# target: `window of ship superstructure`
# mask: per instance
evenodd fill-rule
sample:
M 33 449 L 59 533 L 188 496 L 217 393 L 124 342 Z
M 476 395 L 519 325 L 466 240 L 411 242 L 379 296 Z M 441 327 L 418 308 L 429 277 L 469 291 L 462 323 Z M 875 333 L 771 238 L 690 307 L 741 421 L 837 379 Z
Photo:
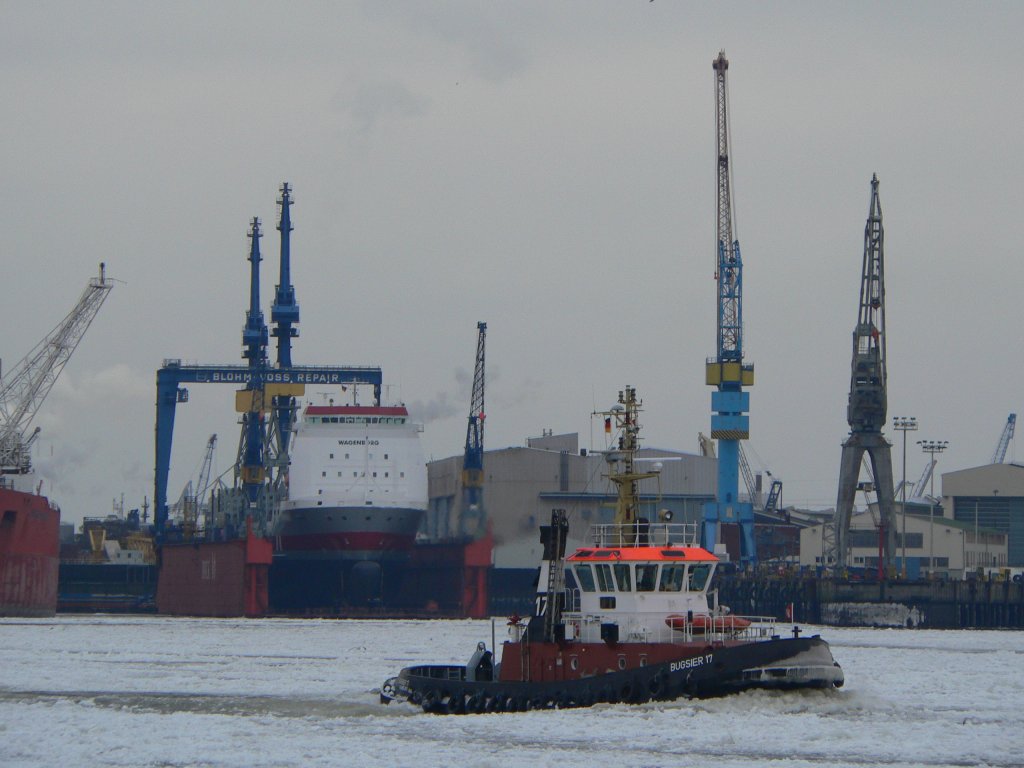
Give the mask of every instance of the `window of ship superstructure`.
M 670 563 L 662 566 L 661 576 L 659 584 L 659 591 L 677 592 L 682 590 L 685 568 L 685 564 L 675 563 Z
M 595 592 L 595 586 L 594 577 L 589 564 L 577 564 L 575 568 L 576 579 L 583 591 L 588 592 Z
M 636 566 L 636 590 L 639 592 L 651 592 L 655 590 L 658 566 L 657 564 L 640 564 Z
M 598 564 L 593 567 L 595 567 L 599 590 L 603 592 L 613 592 L 615 589 L 609 564 Z
M 614 564 L 613 570 L 618 589 L 618 591 L 625 592 L 632 591 L 631 578 L 631 568 L 629 564 Z
M 705 587 L 711 572 L 712 564 L 696 564 L 689 567 L 689 576 L 688 589 L 692 591 L 702 591 Z

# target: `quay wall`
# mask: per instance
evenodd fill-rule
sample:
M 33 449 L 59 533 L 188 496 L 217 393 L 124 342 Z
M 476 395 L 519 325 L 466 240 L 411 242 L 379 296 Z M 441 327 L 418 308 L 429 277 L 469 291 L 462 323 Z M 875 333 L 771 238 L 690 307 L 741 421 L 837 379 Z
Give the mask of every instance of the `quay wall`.
M 893 626 L 931 628 L 1003 628 L 1024 629 L 1024 584 L 1005 580 L 931 581 L 888 581 L 862 582 L 792 576 L 765 577 L 736 574 L 724 578 L 719 584 L 719 601 L 738 615 L 773 615 L 779 620 L 838 626 Z

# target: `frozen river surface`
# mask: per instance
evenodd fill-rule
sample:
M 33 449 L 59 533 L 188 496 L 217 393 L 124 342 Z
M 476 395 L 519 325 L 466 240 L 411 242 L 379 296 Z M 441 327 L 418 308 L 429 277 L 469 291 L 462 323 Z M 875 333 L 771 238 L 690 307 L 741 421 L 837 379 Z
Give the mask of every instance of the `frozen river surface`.
M 0 620 L 0 767 L 167 766 L 549 766 L 570 767 L 687 766 L 1024 766 L 1024 633 L 815 628 L 827 638 L 846 675 L 846 687 L 836 692 L 752 692 L 714 700 L 639 705 L 600 705 L 590 709 L 453 717 L 425 715 L 406 704 L 382 706 L 375 691 L 384 679 L 413 662 L 465 662 L 478 640 L 491 641 L 490 621 L 421 621 L 196 620 L 158 617 L 61 616 L 51 620 Z

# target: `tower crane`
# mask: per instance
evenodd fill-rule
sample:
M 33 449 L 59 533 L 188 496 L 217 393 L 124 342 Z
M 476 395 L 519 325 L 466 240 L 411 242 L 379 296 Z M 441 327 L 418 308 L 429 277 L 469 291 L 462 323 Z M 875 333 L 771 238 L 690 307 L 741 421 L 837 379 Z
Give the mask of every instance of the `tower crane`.
M 483 322 L 477 322 L 478 333 L 470 411 L 468 418 L 462 476 L 462 495 L 459 523 L 460 535 L 476 538 L 485 532 L 486 516 L 483 500 L 483 462 L 485 413 L 484 402 L 485 378 L 485 348 L 487 324 Z
M 186 540 L 191 540 L 197 530 L 199 513 L 203 508 L 205 496 L 210 484 L 210 476 L 217 437 L 214 433 L 207 441 L 207 447 L 201 460 L 197 479 L 188 481 L 173 509 L 180 515 L 183 535 Z M 210 520 L 208 516 L 204 522 L 208 532 L 210 528 Z
M 290 215 L 290 208 L 292 204 L 290 185 L 286 182 L 281 184 L 281 197 L 278 202 L 282 209 L 277 229 L 280 233 L 279 281 L 275 291 L 275 300 L 271 309 L 271 319 L 275 326 L 271 335 L 277 339 L 277 364 L 280 369 L 292 367 L 291 340 L 298 337 L 299 308 L 290 276 L 290 235 L 293 230 Z M 296 404 L 295 395 L 302 392 L 289 391 L 274 395 L 273 402 L 281 453 L 287 456 Z
M 1016 413 L 1010 413 L 1001 435 L 991 463 L 994 464 L 1000 464 L 1004 462 L 1007 450 L 1010 442 L 1013 438 L 1015 429 Z
M 211 484 L 211 475 L 217 439 L 215 432 L 209 437 L 196 484 L 195 502 L 197 515 L 204 507 Z M 210 528 L 209 512 L 204 520 L 206 527 Z
M 265 476 L 264 453 L 266 434 L 264 392 L 258 376 L 251 376 L 245 390 L 241 391 L 237 408 L 242 414 L 242 427 L 235 473 L 236 484 L 243 488 L 250 504 L 256 503 Z M 269 335 L 260 306 L 260 288 L 259 265 L 262 260 L 259 243 L 261 236 L 259 219 L 254 217 L 251 222 L 249 237 L 251 242 L 249 255 L 250 269 L 250 303 L 242 333 L 242 357 L 247 360 L 250 371 L 259 372 L 268 367 L 266 351 Z
M 740 440 L 749 439 L 749 394 L 741 389 L 754 383 L 754 365 L 743 363 L 742 326 L 742 263 L 738 239 L 734 237 L 733 209 L 729 157 L 729 134 L 727 80 L 728 61 L 723 50 L 713 63 L 716 91 L 717 152 L 717 254 L 715 275 L 717 282 L 717 356 L 706 364 L 706 383 L 717 388 L 712 394 L 711 438 L 718 440 L 719 455 L 716 500 L 704 505 L 704 547 L 713 551 L 717 542 L 719 525 L 723 522 L 739 523 L 741 530 L 741 559 L 745 562 L 756 561 L 753 504 L 739 501 Z
M 851 377 L 847 414 L 850 432 L 842 448 L 838 494 L 834 522 L 834 541 L 826 543 L 826 553 L 840 570 L 846 567 L 849 551 L 849 526 L 862 461 L 866 453 L 870 459 L 881 520 L 884 564 L 887 572 L 892 565 L 896 544 L 895 505 L 890 445 L 880 431 L 886 420 L 887 394 L 883 227 L 877 175 L 872 175 L 869 211 L 866 222 L 858 318 L 853 334 Z
M 28 430 L 35 415 L 109 294 L 114 282 L 105 277 L 105 264 L 100 263 L 98 278 L 92 278 L 75 306 L 61 322 L 46 336 L 9 372 L 0 381 L 0 473 L 22 475 L 31 472 L 30 448 L 40 431 L 38 427 L 29 434 Z

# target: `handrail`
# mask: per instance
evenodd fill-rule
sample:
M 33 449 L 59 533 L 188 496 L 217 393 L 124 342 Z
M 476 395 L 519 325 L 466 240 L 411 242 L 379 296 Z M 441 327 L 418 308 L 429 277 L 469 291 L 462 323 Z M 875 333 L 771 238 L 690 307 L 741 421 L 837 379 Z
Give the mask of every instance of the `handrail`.
M 633 523 L 621 524 L 604 524 L 592 526 L 590 532 L 594 546 L 607 547 L 672 546 L 697 546 L 699 541 L 698 536 L 698 523 L 679 523 L 645 522 L 641 520 Z

